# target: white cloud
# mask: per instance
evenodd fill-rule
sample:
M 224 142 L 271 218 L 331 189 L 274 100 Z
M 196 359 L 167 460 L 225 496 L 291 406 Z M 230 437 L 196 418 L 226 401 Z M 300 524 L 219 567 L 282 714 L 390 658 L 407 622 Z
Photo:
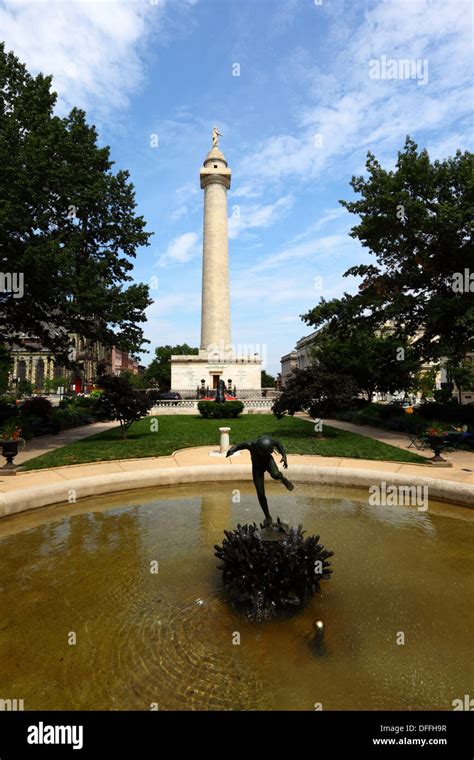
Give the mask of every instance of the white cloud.
M 187 232 L 176 237 L 172 240 L 164 254 L 161 255 L 156 266 L 166 266 L 170 264 L 182 264 L 189 261 L 199 252 L 198 243 L 199 237 L 197 233 L 193 232 Z
M 184 204 L 179 206 L 170 214 L 170 219 L 173 221 L 177 221 L 184 216 L 186 216 L 189 212 L 188 205 Z
M 325 210 L 315 223 L 310 226 L 305 230 L 297 235 L 291 240 L 288 242 L 287 246 L 292 246 L 317 232 L 323 227 L 340 218 L 347 215 L 347 211 L 341 207 L 337 207 Z
M 52 89 L 58 93 L 58 112 L 65 113 L 74 106 L 89 109 L 93 103 L 95 112 L 104 119 L 111 109 L 127 107 L 131 94 L 143 83 L 142 45 L 160 19 L 166 0 L 157 0 L 157 5 L 135 0 L 124 2 L 117 0 L 99 0 L 76 2 L 63 2 L 56 0 L 49 2 L 16 2 L 12 0 L 3 0 L 0 4 L 0 21 L 1 37 L 5 41 L 7 50 L 12 50 L 32 73 L 53 74 Z
M 352 239 L 348 238 L 347 234 L 333 234 L 309 240 L 309 241 L 289 246 L 278 253 L 270 255 L 264 260 L 252 267 L 251 272 L 254 273 L 277 267 L 286 262 L 302 259 L 313 258 L 315 264 L 324 256 L 330 256 L 331 258 L 350 247 L 354 246 Z
M 251 177 L 254 183 L 278 184 L 291 178 L 300 181 L 312 181 L 330 168 L 345 177 L 360 155 L 369 149 L 392 154 L 401 147 L 407 133 L 416 138 L 419 134 L 443 131 L 447 141 L 451 132 L 460 133 L 459 123 L 469 121 L 472 108 L 471 68 L 465 63 L 472 57 L 472 36 L 469 20 L 472 15 L 472 4 L 468 2 L 446 2 L 442 0 L 410 0 L 410 2 L 381 2 L 366 9 L 362 22 L 353 16 L 351 24 L 347 24 L 347 3 L 332 3 L 329 47 L 332 42 L 332 54 L 318 67 L 309 51 L 297 49 L 287 62 L 291 70 L 281 75 L 301 83 L 300 108 L 294 109 L 296 125 L 292 132 L 274 134 L 259 143 L 242 161 L 238 171 L 244 178 Z M 427 59 L 429 75 L 427 86 L 421 87 L 412 79 L 376 80 L 369 78 L 369 61 L 382 55 L 398 59 Z
M 261 196 L 262 191 L 258 189 L 252 184 L 238 186 L 232 190 L 232 196 L 235 198 L 239 197 L 248 198 L 253 198 Z
M 293 198 L 290 194 L 280 198 L 272 204 L 260 205 L 243 205 L 235 204 L 231 206 L 231 215 L 229 219 L 229 238 L 233 239 L 237 238 L 239 234 L 245 230 L 264 228 L 274 224 L 277 221 L 282 218 L 293 205 Z

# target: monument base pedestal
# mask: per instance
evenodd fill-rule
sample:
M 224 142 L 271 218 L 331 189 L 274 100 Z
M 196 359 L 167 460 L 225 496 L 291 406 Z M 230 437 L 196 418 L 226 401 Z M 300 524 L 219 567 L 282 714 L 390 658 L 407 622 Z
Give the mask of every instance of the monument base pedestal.
M 219 380 L 224 380 L 226 387 L 230 384 L 231 388 L 236 387 L 238 396 L 239 389 L 254 390 L 261 390 L 261 384 L 262 358 L 255 356 L 239 357 L 231 356 L 215 360 L 205 352 L 194 355 L 171 355 L 171 389 L 178 392 L 192 388 L 201 388 L 204 379 L 204 387 L 211 391 L 215 389 Z

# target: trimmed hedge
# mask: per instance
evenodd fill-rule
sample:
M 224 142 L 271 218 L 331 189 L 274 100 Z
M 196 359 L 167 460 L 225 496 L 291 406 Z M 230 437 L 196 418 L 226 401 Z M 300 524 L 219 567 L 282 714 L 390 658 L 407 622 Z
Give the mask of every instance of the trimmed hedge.
M 5 422 L 18 415 L 18 408 L 14 401 L 7 397 L 2 397 L 0 400 L 0 424 Z
M 241 414 L 244 408 L 244 403 L 238 400 L 226 401 L 222 404 L 215 401 L 202 400 L 198 402 L 198 409 L 201 415 L 205 418 L 223 419 L 224 418 L 236 418 Z
M 51 432 L 56 433 L 69 428 L 85 425 L 94 422 L 94 418 L 89 411 L 78 409 L 54 409 L 51 416 Z
M 361 425 L 370 425 L 401 432 L 414 433 L 430 424 L 447 423 L 474 427 L 474 404 L 460 405 L 456 403 L 442 404 L 429 402 L 418 406 L 413 414 L 407 414 L 402 407 L 398 405 L 374 403 L 368 405 L 361 410 L 352 410 L 335 413 L 335 418 Z
M 436 420 L 459 424 L 464 424 L 474 426 L 474 403 L 466 404 L 461 405 L 457 403 L 442 404 L 434 402 L 430 402 L 424 404 L 417 408 L 417 413 L 425 420 Z
M 99 398 L 81 397 L 73 397 L 62 399 L 58 407 L 53 407 L 48 399 L 41 397 L 36 397 L 26 400 L 18 405 L 6 397 L 1 397 L 0 402 L 0 424 L 14 418 L 17 424 L 21 429 L 21 436 L 27 440 L 38 436 L 58 433 L 65 429 L 88 424 L 107 418 L 102 409 Z
M 20 414 L 23 416 L 36 415 L 42 417 L 49 417 L 53 408 L 51 402 L 45 398 L 39 396 L 24 400 L 20 407 Z

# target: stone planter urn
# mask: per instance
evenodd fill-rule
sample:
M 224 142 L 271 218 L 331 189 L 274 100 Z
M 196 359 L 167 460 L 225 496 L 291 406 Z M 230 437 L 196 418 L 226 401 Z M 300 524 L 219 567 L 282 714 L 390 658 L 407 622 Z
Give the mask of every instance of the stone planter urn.
M 11 420 L 4 424 L 3 429 L 0 429 L 0 445 L 3 455 L 8 462 L 1 469 L 15 475 L 16 467 L 12 461 L 17 456 L 20 445 L 23 449 L 25 442 L 24 438 L 20 438 L 21 428 L 16 424 L 15 420 Z
M 0 438 L 0 445 L 2 448 L 2 455 L 6 458 L 7 462 L 3 467 L 4 470 L 11 469 L 15 469 L 15 463 L 14 465 L 13 460 L 18 453 L 20 444 L 23 449 L 25 441 L 21 438 L 15 439 L 8 439 Z
M 434 451 L 434 455 L 431 459 L 432 462 L 446 462 L 447 460 L 442 457 L 441 454 L 442 450 L 449 444 L 449 440 L 447 435 L 439 434 L 437 435 L 433 434 L 426 436 L 428 443 L 429 447 Z

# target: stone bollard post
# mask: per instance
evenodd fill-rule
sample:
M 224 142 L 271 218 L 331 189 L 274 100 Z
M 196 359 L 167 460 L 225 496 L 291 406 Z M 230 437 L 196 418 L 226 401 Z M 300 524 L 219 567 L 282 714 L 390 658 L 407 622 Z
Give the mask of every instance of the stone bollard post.
M 226 454 L 230 446 L 230 442 L 229 433 L 231 429 L 230 427 L 219 427 L 220 435 L 220 455 Z

